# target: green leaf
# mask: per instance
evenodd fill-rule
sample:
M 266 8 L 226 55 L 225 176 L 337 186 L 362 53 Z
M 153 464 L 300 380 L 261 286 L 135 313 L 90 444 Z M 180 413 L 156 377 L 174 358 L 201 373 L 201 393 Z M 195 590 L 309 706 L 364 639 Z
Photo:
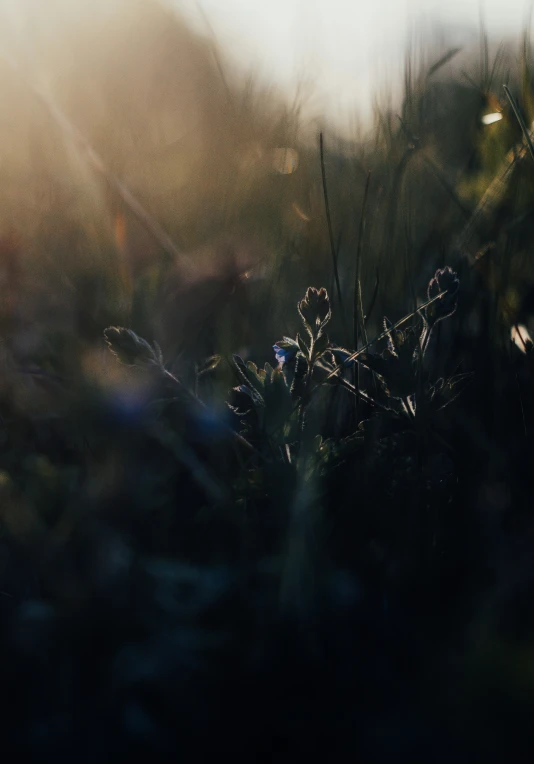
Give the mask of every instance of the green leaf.
M 277 343 L 283 347 L 296 347 L 298 343 L 290 337 L 284 336 L 282 342 L 283 343 Z
M 219 355 L 214 355 L 207 358 L 196 366 L 196 372 L 197 376 L 214 371 L 220 363 L 222 357 Z
M 261 395 L 263 388 L 263 384 L 255 372 L 251 371 L 240 356 L 234 353 L 233 357 L 234 363 L 239 373 L 246 385 L 251 386 Z
M 309 358 L 309 349 L 307 345 L 303 339 L 301 338 L 299 334 L 298 333 L 296 339 L 299 346 L 300 350 L 307 359 Z
M 117 358 L 122 363 L 130 366 L 149 367 L 161 367 L 161 351 L 157 345 L 155 349 L 145 340 L 129 329 L 122 327 L 111 326 L 104 330 L 104 336 L 110 350 Z
M 319 358 L 326 350 L 329 344 L 329 340 L 327 334 L 319 334 L 319 335 L 315 342 L 313 346 L 314 357 Z
M 267 361 L 264 365 L 264 369 L 266 376 L 267 380 L 271 381 L 273 373 L 273 368 Z
M 263 386 L 265 381 L 265 373 L 256 366 L 252 361 L 248 361 L 246 365 L 248 370 L 254 377 L 258 384 L 256 387 L 260 384 L 260 390 Z
M 313 333 L 312 328 L 306 317 L 302 311 L 301 307 L 299 302 L 297 308 L 300 316 L 306 330 L 311 339 L 313 339 Z

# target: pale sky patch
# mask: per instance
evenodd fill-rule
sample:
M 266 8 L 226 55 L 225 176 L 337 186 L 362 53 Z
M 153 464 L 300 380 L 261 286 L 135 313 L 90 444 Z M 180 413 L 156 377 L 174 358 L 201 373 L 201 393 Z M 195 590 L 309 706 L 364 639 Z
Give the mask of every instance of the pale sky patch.
M 202 26 L 198 5 L 202 7 L 220 41 L 244 67 L 253 66 L 267 78 L 285 88 L 294 89 L 297 82 L 304 75 L 313 81 L 322 103 L 334 113 L 360 110 L 363 115 L 369 113 L 372 94 L 386 82 L 394 80 L 401 70 L 406 41 L 413 25 L 438 21 L 444 29 L 471 32 L 473 40 L 478 35 L 481 6 L 489 34 L 496 40 L 520 33 L 528 16 L 530 0 L 487 0 L 482 4 L 475 0 L 377 0 L 241 0 L 166 0 L 185 12 L 186 16 Z

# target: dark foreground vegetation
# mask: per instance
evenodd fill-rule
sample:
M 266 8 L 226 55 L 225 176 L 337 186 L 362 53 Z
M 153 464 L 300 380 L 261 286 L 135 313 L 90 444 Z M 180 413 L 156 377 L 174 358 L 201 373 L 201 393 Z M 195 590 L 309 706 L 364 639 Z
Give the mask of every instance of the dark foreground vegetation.
M 1 76 L 11 115 L 0 119 L 0 132 L 12 149 L 3 160 L 0 263 L 0 681 L 2 748 L 6 761 L 206 761 L 216 757 L 243 762 L 527 761 L 534 701 L 533 356 L 528 332 L 534 310 L 534 161 L 527 127 L 534 116 L 530 47 L 492 49 L 484 39 L 479 63 L 452 49 L 426 62 L 409 54 L 402 106 L 378 109 L 371 139 L 343 141 L 302 123 L 299 109 L 230 74 L 212 41 L 195 37 L 152 3 L 133 3 L 127 29 L 97 19 L 60 49 L 65 59 L 99 40 L 98 65 L 89 58 L 72 74 L 78 89 L 59 77 L 56 92 L 44 94 L 2 59 Z M 173 124 L 173 98 L 181 93 L 176 56 L 186 45 L 203 79 L 194 139 L 168 144 L 163 160 L 154 125 Z M 98 155 L 98 162 L 49 108 L 53 97 Z M 299 168 L 280 169 L 279 147 L 298 151 Z M 53 70 L 54 59 L 44 40 L 39 50 Z

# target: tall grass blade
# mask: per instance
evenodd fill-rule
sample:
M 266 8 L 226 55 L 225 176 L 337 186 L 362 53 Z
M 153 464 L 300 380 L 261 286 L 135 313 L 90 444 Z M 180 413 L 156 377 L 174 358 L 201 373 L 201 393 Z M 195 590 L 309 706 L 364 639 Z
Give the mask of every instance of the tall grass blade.
M 427 73 L 427 78 L 429 78 L 440 69 L 452 60 L 463 48 L 458 47 L 454 47 L 449 49 L 446 53 L 433 64 L 430 67 Z
M 507 85 L 503 85 L 503 88 L 512 108 L 523 133 L 526 142 L 532 159 L 534 160 L 534 145 L 532 139 L 530 130 L 526 126 L 523 116 L 516 101 Z
M 338 268 L 336 248 L 335 247 L 328 194 L 324 156 L 324 141 L 323 134 L 321 131 L 320 136 L 320 156 L 322 179 L 324 200 L 328 230 L 333 266 L 334 275 L 341 314 L 345 330 L 347 329 L 346 321 L 346 317 L 344 309 Z

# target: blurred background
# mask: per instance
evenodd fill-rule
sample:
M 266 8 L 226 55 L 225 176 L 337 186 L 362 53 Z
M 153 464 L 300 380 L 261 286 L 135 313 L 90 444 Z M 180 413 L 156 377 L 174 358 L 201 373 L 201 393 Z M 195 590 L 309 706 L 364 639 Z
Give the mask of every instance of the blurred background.
M 437 210 L 461 220 L 463 206 L 449 205 L 452 187 L 473 210 L 483 194 L 484 179 L 474 191 L 477 142 L 485 136 L 509 148 L 508 119 L 481 131 L 481 115 L 501 106 L 503 80 L 519 76 L 517 40 L 528 27 L 528 10 L 516 0 L 506 4 L 385 2 L 369 3 L 309 3 L 165 2 L 158 0 L 113 0 L 109 2 L 2 0 L 0 46 L 4 107 L 0 121 L 0 165 L 5 181 L 1 189 L 0 232 L 5 245 L 4 268 L 12 292 L 28 295 L 12 301 L 12 320 L 46 310 L 46 322 L 59 331 L 70 321 L 82 321 L 85 333 L 96 338 L 105 323 L 127 323 L 158 338 L 174 359 L 179 351 L 164 326 L 185 324 L 195 303 L 200 314 L 224 307 L 226 292 L 244 284 L 271 300 L 274 288 L 281 316 L 307 282 L 332 284 L 332 238 L 327 231 L 318 138 L 324 131 L 325 169 L 331 200 L 334 244 L 347 302 L 354 278 L 354 253 L 367 173 L 372 170 L 369 203 L 373 218 L 412 198 L 413 273 L 417 273 Z M 387 246 L 378 227 L 368 227 L 361 273 L 364 295 L 372 296 L 378 262 Z M 417 157 L 404 169 L 403 151 L 417 139 Z M 180 299 L 195 283 L 211 281 L 202 295 Z M 391 248 L 398 251 L 407 232 L 390 230 Z M 406 265 L 387 276 L 403 289 Z M 415 199 L 410 191 L 423 183 L 428 191 Z M 377 308 L 387 292 L 394 304 L 394 291 L 381 289 Z M 246 348 L 250 338 L 237 336 L 236 345 Z M 238 317 L 233 326 L 245 334 L 243 321 Z M 268 340 L 256 338 L 264 353 Z
M 315 754 L 343 761 L 355 750 L 364 761 L 506 761 L 512 741 L 528 740 L 534 689 L 532 460 L 534 423 L 530 334 L 534 338 L 534 178 L 528 137 L 534 114 L 530 10 L 520 2 L 301 2 L 117 0 L 0 0 L 0 678 L 8 740 L 37 761 L 58 761 L 67 744 L 70 761 L 119 761 L 142 751 L 176 761 L 176 751 L 229 752 L 244 761 L 309 761 Z M 310 286 L 329 290 L 328 340 L 351 352 L 407 313 L 418 332 L 431 278 L 444 267 L 458 294 L 429 341 L 423 401 L 453 397 L 445 412 L 411 403 L 401 368 L 402 401 L 382 389 L 373 371 L 346 374 L 372 396 L 358 405 L 338 386 L 325 386 L 313 407 L 277 369 L 273 345 L 304 330 L 296 307 Z M 278 381 L 269 405 L 278 427 L 253 429 L 249 445 L 235 436 L 244 424 L 226 404 L 250 382 L 267 394 L 266 377 Z M 144 368 L 131 368 L 110 354 L 103 331 L 116 326 L 114 350 Z M 314 435 L 309 461 L 298 459 L 302 428 Z M 400 366 L 382 342 L 373 347 L 392 367 Z M 470 384 L 455 398 L 457 375 Z
M 241 66 L 254 66 L 268 79 L 292 94 L 302 80 L 312 85 L 317 101 L 335 126 L 349 131 L 351 121 L 368 121 L 372 113 L 371 107 L 377 92 L 388 85 L 400 93 L 402 67 L 406 46 L 412 38 L 431 36 L 438 45 L 446 41 L 473 46 L 479 38 L 481 18 L 493 40 L 513 39 L 523 31 L 531 4 L 528 0 L 512 0 L 508 4 L 495 0 L 455 0 L 445 3 L 434 0 L 378 0 L 372 3 L 344 0 L 275 0 L 268 4 L 243 0 L 204 0 L 197 3 L 190 0 L 167 0 L 199 29 L 209 21 L 222 43 L 226 43 Z

